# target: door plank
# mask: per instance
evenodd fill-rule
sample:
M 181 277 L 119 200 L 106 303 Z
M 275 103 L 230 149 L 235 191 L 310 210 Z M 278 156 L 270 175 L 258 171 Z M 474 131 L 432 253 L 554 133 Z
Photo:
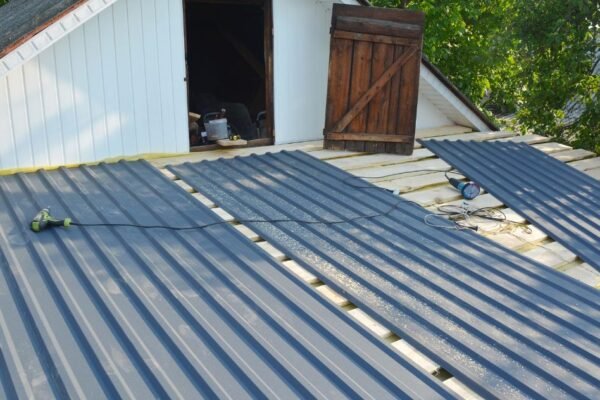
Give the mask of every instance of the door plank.
M 413 139 L 413 135 L 399 135 L 377 134 L 367 133 L 363 132 L 359 133 L 347 133 L 333 132 L 331 133 L 327 133 L 326 138 L 329 140 L 340 140 L 360 142 L 363 141 L 383 142 L 404 143 L 410 143 Z
M 417 51 L 417 56 L 409 60 L 403 67 L 400 89 L 400 105 L 398 115 L 397 132 L 401 135 L 405 135 L 416 131 L 416 116 L 418 100 L 419 74 L 421 55 L 420 47 Z M 402 153 L 403 149 L 399 147 L 404 145 L 396 145 L 395 152 Z
M 377 35 L 362 33 L 337 30 L 333 34 L 334 38 L 348 39 L 358 41 L 367 41 L 377 43 L 397 45 L 408 46 L 418 46 L 420 42 L 416 39 L 410 39 L 399 37 L 394 37 L 383 35 Z
M 389 104 L 391 88 L 391 84 L 389 81 L 374 97 L 368 107 L 368 113 L 367 132 L 382 133 L 387 133 L 386 128 L 389 112 Z M 373 48 L 372 67 L 372 85 L 374 77 L 380 76 L 393 62 L 394 58 L 394 46 L 386 43 L 375 43 Z M 384 151 L 385 146 L 377 142 L 365 142 L 365 151 L 375 153 Z
M 371 42 L 359 41 L 354 41 L 350 95 L 350 105 L 358 102 L 366 93 L 370 89 L 371 79 L 371 61 L 373 44 Z M 367 127 L 367 110 L 363 108 L 355 113 L 349 121 L 347 128 L 347 132 L 365 132 Z M 364 142 L 354 141 L 346 144 L 346 148 L 350 151 L 364 151 Z
M 333 39 L 331 45 L 331 53 L 329 69 L 329 76 L 326 119 L 326 127 L 331 126 L 343 116 L 346 110 L 349 99 L 351 75 L 353 44 L 353 40 L 337 39 Z M 345 144 L 325 141 L 325 148 L 336 150 L 340 150 L 345 148 Z
M 396 133 L 397 121 L 397 111 L 399 107 L 399 91 L 396 89 L 399 87 L 401 80 L 401 71 L 399 71 L 392 79 L 390 83 L 391 87 L 395 90 L 391 90 L 390 95 L 390 112 L 388 115 L 388 119 L 386 133 L 391 134 Z M 402 54 L 405 49 L 401 46 L 395 46 L 394 59 L 399 58 Z
M 417 50 L 414 48 L 409 48 L 398 58 L 394 62 L 370 88 L 356 101 L 350 109 L 331 130 L 336 131 L 343 131 L 348 125 L 368 104 L 378 91 L 380 91 L 383 87 L 402 67 Z M 357 76 L 353 74 L 353 78 Z

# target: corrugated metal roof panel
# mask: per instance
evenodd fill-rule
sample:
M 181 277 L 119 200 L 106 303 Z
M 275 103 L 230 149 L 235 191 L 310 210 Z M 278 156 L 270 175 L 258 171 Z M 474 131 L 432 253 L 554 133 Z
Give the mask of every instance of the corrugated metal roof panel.
M 437 229 L 422 223 L 427 211 L 355 178 L 302 152 L 283 152 L 274 154 L 213 161 L 169 167 L 172 172 L 229 212 L 305 268 L 309 270 L 380 322 L 438 363 L 486 398 L 598 398 L 600 394 L 600 293 L 519 254 L 508 250 L 473 232 Z M 350 222 L 334 224 L 288 222 L 291 218 L 316 222 L 355 219 Z M 248 222 L 253 219 L 282 220 L 287 222 Z M 367 185 L 371 190 L 352 187 Z
M 28 229 L 29 220 L 41 207 L 52 206 L 53 214 L 70 216 L 83 223 L 125 223 L 178 226 L 222 222 L 213 213 L 147 163 L 135 162 L 0 177 L 0 397 L 13 398 L 225 398 L 368 397 L 375 398 L 418 397 L 423 399 L 452 397 L 436 379 L 420 371 L 287 271 L 228 224 L 219 224 L 200 230 L 179 231 L 130 227 L 74 227 L 35 234 Z
M 470 178 L 474 180 L 509 207 L 600 271 L 600 185 L 599 181 L 524 143 L 498 142 L 476 143 L 469 141 L 440 141 L 432 140 L 421 142 L 428 148 Z

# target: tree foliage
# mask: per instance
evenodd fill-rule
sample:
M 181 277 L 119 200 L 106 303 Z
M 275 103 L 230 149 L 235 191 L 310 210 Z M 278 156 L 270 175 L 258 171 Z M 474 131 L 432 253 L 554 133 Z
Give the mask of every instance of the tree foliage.
M 405 7 L 423 10 L 426 14 L 426 26 L 424 52 L 457 86 L 483 109 L 498 116 L 509 115 L 514 117 L 504 121 L 515 129 L 549 135 L 566 142 L 600 152 L 600 75 L 592 71 L 600 72 L 600 4 L 594 0 L 371 0 L 374 5 L 389 7 Z

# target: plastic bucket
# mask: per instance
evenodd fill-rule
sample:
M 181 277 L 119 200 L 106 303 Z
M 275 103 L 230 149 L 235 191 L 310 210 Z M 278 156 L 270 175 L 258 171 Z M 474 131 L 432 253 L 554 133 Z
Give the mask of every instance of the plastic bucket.
M 225 118 L 221 118 L 219 119 L 214 119 L 204 123 L 207 134 L 207 139 L 210 141 L 214 141 L 228 138 L 228 134 L 227 119 Z

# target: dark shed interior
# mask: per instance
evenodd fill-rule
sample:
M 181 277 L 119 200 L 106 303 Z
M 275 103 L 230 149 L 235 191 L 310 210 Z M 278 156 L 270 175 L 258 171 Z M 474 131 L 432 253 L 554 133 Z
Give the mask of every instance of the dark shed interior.
M 267 54 L 265 50 L 265 8 L 262 1 L 239 2 L 235 1 L 199 1 L 187 0 L 186 5 L 186 46 L 188 74 L 189 111 L 204 116 L 225 109 L 225 114 L 232 131 L 247 140 L 272 137 L 266 126 L 268 108 L 267 101 Z

